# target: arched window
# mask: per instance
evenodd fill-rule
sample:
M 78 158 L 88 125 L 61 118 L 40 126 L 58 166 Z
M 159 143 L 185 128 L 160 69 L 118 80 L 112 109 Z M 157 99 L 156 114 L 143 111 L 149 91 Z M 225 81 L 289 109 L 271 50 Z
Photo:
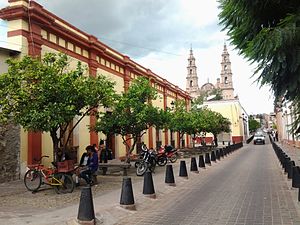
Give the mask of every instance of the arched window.
M 192 74 L 192 69 L 190 69 L 190 74 Z
M 190 81 L 190 87 L 193 87 L 193 81 Z
M 224 70 L 228 69 L 227 68 L 227 65 L 224 65 Z
M 228 84 L 228 79 L 229 78 L 225 77 L 224 82 L 226 84 Z

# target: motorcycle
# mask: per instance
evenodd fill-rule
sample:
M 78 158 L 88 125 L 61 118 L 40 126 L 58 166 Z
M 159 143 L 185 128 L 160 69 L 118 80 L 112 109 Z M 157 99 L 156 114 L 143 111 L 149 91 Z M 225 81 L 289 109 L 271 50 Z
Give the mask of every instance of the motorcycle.
M 146 145 L 142 145 L 142 151 L 140 156 L 142 157 L 139 161 L 135 163 L 136 167 L 136 175 L 139 176 L 143 176 L 145 172 L 149 169 L 152 172 L 154 172 L 156 164 L 156 154 L 154 150 L 150 149 L 147 148 Z
M 171 161 L 169 162 L 174 163 L 176 162 L 178 158 L 178 154 L 177 149 L 174 148 L 170 145 L 163 147 L 162 145 L 158 152 L 164 152 L 165 161 L 163 162 L 167 163 L 167 161 Z

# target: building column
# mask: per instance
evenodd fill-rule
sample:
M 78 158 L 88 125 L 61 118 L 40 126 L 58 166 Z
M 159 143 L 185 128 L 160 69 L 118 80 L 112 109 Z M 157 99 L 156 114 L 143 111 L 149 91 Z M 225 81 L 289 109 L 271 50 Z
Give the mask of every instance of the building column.
M 167 109 L 167 93 L 166 86 L 164 86 L 163 93 L 163 105 L 165 112 Z M 168 129 L 165 129 L 164 131 L 165 145 L 169 145 L 168 134 L 169 134 Z M 166 80 L 165 81 L 166 83 Z
M 28 147 L 27 164 L 34 164 L 37 162 L 33 159 L 38 159 L 41 157 L 42 153 L 42 132 L 38 132 L 28 131 Z M 27 37 L 28 45 L 28 55 L 32 57 L 41 57 L 41 50 L 42 40 L 41 31 L 41 27 L 34 23 L 31 23 L 29 27 L 30 31 L 29 29 L 30 34 L 28 38 Z
M 89 72 L 90 76 L 95 77 L 97 76 L 97 65 L 98 65 L 96 57 L 97 57 L 97 55 L 94 50 L 91 49 L 89 53 Z M 98 133 L 94 131 L 90 131 L 90 143 L 91 145 L 96 144 L 97 147 L 98 145 L 99 140 Z M 97 112 L 98 114 L 98 110 L 96 107 L 90 115 L 90 126 L 91 128 L 95 127 L 97 121 L 96 116 Z M 97 40 L 95 37 L 91 36 L 89 37 L 90 43 L 92 43 Z

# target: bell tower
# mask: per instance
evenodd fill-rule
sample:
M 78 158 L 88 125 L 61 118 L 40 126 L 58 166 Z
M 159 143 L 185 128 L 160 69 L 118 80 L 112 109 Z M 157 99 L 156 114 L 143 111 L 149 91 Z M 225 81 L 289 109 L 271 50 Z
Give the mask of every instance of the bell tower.
M 220 86 L 222 90 L 223 99 L 234 99 L 234 91 L 232 79 L 231 63 L 229 57 L 229 53 L 228 53 L 226 44 L 225 42 L 222 55 L 221 68 L 221 81 Z
M 191 96 L 192 98 L 197 97 L 199 89 L 198 82 L 197 72 L 197 68 L 195 62 L 195 58 L 193 55 L 193 51 L 191 46 L 190 53 L 188 60 L 187 72 L 186 83 L 186 90 Z

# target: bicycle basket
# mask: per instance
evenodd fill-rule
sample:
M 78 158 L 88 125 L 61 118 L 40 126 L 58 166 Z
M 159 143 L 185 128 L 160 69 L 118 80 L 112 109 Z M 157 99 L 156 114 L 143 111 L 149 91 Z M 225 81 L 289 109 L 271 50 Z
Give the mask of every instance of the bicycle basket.
M 72 160 L 66 160 L 62 162 L 57 162 L 57 168 L 58 172 L 69 172 L 74 170 L 74 161 Z

